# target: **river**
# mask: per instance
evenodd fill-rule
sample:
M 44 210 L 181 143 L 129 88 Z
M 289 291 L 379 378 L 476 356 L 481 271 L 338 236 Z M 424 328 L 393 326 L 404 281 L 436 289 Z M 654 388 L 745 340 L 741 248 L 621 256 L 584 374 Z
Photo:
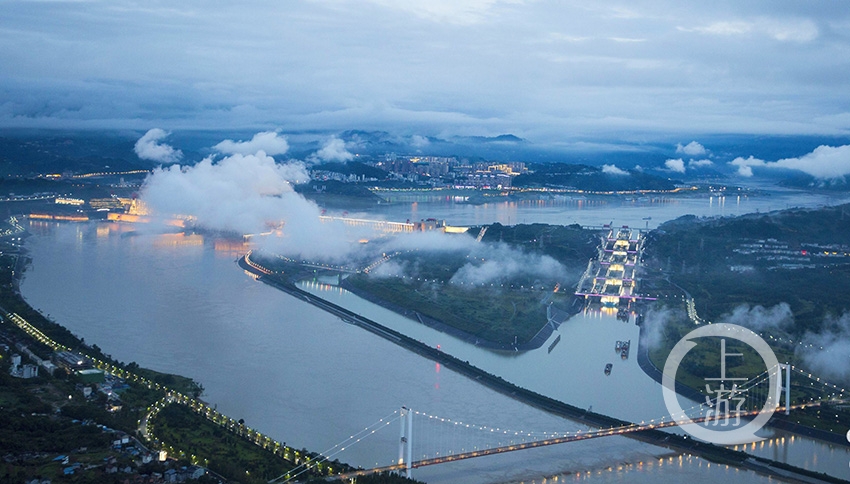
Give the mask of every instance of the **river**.
M 850 197 L 825 193 L 815 194 L 763 185 L 755 185 L 749 189 L 731 189 L 721 196 L 704 192 L 669 195 L 602 196 L 598 195 L 583 196 L 575 195 L 554 196 L 550 199 L 510 201 L 494 197 L 492 202 L 476 204 L 464 203 L 451 196 L 412 192 L 386 192 L 381 195 L 399 202 L 378 206 L 363 215 L 365 219 L 379 217 L 395 221 L 416 221 L 426 218 L 444 219 L 450 224 L 465 226 L 498 223 L 505 225 L 528 223 L 544 223 L 561 225 L 576 224 L 596 226 L 611 222 L 638 228 L 654 228 L 661 223 L 688 214 L 708 217 L 742 215 L 747 213 L 766 212 L 794 207 L 814 207 L 848 202 Z
M 27 245 L 33 260 L 21 287 L 25 297 L 34 306 L 117 359 L 196 378 L 207 388 L 204 398 L 221 411 L 291 445 L 321 452 L 404 405 L 421 411 L 459 421 L 519 431 L 575 431 L 581 426 L 516 402 L 309 305 L 248 278 L 234 263 L 237 253 L 217 250 L 210 241 L 127 235 L 134 227 L 115 224 L 60 225 L 33 221 Z M 611 377 L 604 377 L 600 363 L 614 355 L 609 339 L 636 339 L 634 326 L 590 314 L 562 327 L 562 340 L 549 355 L 545 349 L 515 357 L 479 350 L 358 299 L 345 301 L 386 325 L 402 325 L 418 339 L 431 342 L 522 385 L 551 392 L 570 403 L 635 419 L 661 415 L 657 397 L 644 390 L 652 383 L 631 360 L 616 361 Z M 731 478 L 741 482 L 766 482 L 766 478 L 747 472 L 711 464 L 692 456 L 672 456 L 667 450 L 619 437 L 608 437 L 415 470 L 414 477 L 433 483 L 541 482 L 566 477 L 595 483 L 623 479 L 659 483 Z M 754 452 L 820 471 L 828 471 L 846 478 L 850 456 L 845 449 L 808 440 L 776 438 Z M 395 426 L 351 447 L 338 456 L 341 460 L 366 467 L 393 461 L 399 432 Z M 436 203 L 425 213 L 459 225 L 493 222 L 501 217 L 499 208 Z M 569 207 L 543 206 L 537 209 L 518 207 L 515 214 L 535 222 L 555 217 L 578 219 Z M 651 204 L 626 222 L 637 226 L 648 215 L 656 222 L 682 212 L 664 203 L 653 209 Z M 423 203 L 382 207 L 370 215 L 402 220 L 423 210 Z M 578 223 L 606 223 L 623 211 L 599 208 Z M 336 298 L 352 297 L 316 284 L 311 289 Z M 791 196 L 772 196 L 773 204 L 801 204 Z M 697 199 L 692 205 L 710 213 L 715 201 Z M 570 371 L 569 362 L 580 358 L 588 368 Z M 807 204 L 824 204 L 829 200 L 805 198 Z

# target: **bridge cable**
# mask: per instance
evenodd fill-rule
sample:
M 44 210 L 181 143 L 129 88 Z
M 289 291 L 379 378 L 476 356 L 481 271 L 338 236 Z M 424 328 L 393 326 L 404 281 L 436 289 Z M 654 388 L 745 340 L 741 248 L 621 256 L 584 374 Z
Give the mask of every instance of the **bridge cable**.
M 325 462 L 347 449 L 349 447 L 358 443 L 367 437 L 374 434 L 381 428 L 387 426 L 396 421 L 400 418 L 398 409 L 395 411 L 380 419 L 344 440 L 327 449 L 319 454 L 320 460 L 318 457 L 309 459 L 282 475 L 267 482 L 271 484 L 279 481 L 294 471 L 299 470 L 296 474 L 292 475 L 282 482 L 286 483 L 296 478 L 305 472 L 309 471 L 311 465 Z

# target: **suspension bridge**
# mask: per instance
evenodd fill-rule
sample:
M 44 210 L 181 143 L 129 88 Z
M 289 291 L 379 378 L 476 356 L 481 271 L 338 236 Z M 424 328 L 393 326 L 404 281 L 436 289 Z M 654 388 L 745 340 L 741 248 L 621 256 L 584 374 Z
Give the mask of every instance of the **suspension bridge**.
M 695 404 L 680 415 L 668 415 L 639 422 L 616 421 L 617 425 L 573 430 L 539 431 L 519 430 L 467 423 L 405 407 L 391 413 L 323 452 L 317 458 L 302 462 L 300 466 L 269 483 L 284 483 L 294 481 L 311 468 L 338 457 L 353 446 L 370 439 L 374 442 L 376 434 L 397 433 L 397 450 L 386 464 L 336 475 L 337 479 L 346 480 L 374 473 L 397 472 L 410 477 L 412 469 L 498 454 L 618 435 L 628 436 L 647 431 L 690 425 L 702 425 L 711 429 L 732 428 L 761 414 L 791 413 L 809 407 L 819 407 L 825 404 L 844 404 L 850 400 L 848 391 L 813 374 L 789 365 L 780 364 L 740 384 L 735 383 L 724 393 Z M 770 389 L 771 377 L 778 383 Z

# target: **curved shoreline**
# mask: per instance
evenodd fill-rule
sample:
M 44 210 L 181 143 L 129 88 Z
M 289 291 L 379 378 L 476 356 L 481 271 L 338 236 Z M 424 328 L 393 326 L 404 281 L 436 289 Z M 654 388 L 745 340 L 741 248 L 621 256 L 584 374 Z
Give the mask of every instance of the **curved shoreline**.
M 460 374 L 478 382 L 495 391 L 542 410 L 592 427 L 603 428 L 626 427 L 634 423 L 585 410 L 521 387 L 458 358 L 430 346 L 301 289 L 289 282 L 278 281 L 249 264 L 244 255 L 237 262 L 242 269 L 255 276 L 257 280 L 337 316 L 344 321 L 362 328 L 397 344 L 432 361 L 437 362 Z M 755 456 L 709 443 L 699 442 L 681 435 L 668 433 L 654 427 L 621 434 L 626 437 L 679 452 L 690 453 L 710 461 L 734 466 L 772 477 L 810 482 L 814 479 L 824 482 L 839 483 L 850 482 L 825 474 L 811 471 L 787 464 Z
M 767 424 L 777 429 L 797 434 L 844 447 L 850 446 L 850 442 L 842 435 L 802 425 L 791 421 L 784 415 L 775 414 Z M 638 354 L 637 361 L 644 373 L 658 383 L 662 385 L 663 372 L 650 360 L 648 349 L 641 343 L 645 330 L 644 325 L 640 325 L 640 335 L 638 345 Z M 692 388 L 676 381 L 675 392 L 696 402 L 704 402 L 705 396 Z
M 649 352 L 647 347 L 642 342 L 644 338 L 645 328 L 644 324 L 639 325 L 640 330 L 638 344 L 638 350 L 637 361 L 639 366 L 644 373 L 659 384 L 663 384 L 663 372 L 653 364 L 649 356 Z M 698 403 L 706 401 L 704 395 L 676 380 L 675 392 Z

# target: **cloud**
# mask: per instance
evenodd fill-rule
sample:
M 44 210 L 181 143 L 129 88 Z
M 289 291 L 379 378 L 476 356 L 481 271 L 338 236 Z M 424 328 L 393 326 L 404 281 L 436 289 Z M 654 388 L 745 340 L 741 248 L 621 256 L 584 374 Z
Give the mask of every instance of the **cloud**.
M 412 135 L 410 143 L 412 147 L 418 148 L 422 148 L 430 144 L 429 138 L 419 135 Z
M 623 175 L 629 175 L 628 171 L 623 170 L 612 164 L 604 164 L 602 167 L 602 172 L 607 174 L 618 175 L 622 176 Z
M 379 265 L 369 273 L 370 276 L 379 278 L 396 277 L 409 275 L 408 270 L 408 263 L 406 262 L 400 263 L 394 260 L 390 260 Z
M 263 244 L 280 253 L 311 258 L 336 259 L 343 257 L 351 248 L 342 230 L 337 225 L 320 223 L 320 208 L 293 190 L 292 183 L 308 181 L 308 174 L 302 162 L 280 164 L 260 150 L 257 154 L 245 155 L 235 154 L 218 161 L 208 158 L 192 166 L 172 166 L 155 170 L 145 181 L 141 190 L 141 198 L 156 216 L 168 217 L 177 214 L 195 216 L 197 225 L 210 230 L 234 232 L 238 234 L 253 234 L 265 232 L 274 227 L 279 228 L 279 233 L 262 240 Z
M 740 21 L 719 21 L 707 25 L 690 28 L 679 27 L 679 30 L 690 32 L 695 32 L 704 34 L 728 36 L 748 33 L 753 30 L 753 24 L 748 22 Z
M 712 161 L 708 159 L 703 159 L 699 160 L 690 160 L 688 163 L 688 167 L 691 168 L 701 168 L 710 166 L 714 165 Z
M 476 285 L 509 281 L 518 277 L 529 277 L 533 279 L 550 280 L 556 280 L 562 277 L 566 271 L 562 265 L 550 256 L 526 253 L 502 243 L 496 244 L 475 244 L 471 254 L 476 262 L 470 262 L 461 267 L 451 278 L 450 282 Z
M 795 358 L 802 362 L 806 369 L 824 377 L 839 380 L 846 384 L 850 383 L 850 313 L 845 313 L 839 318 L 829 317 L 824 321 L 823 328 L 820 332 L 807 331 L 801 338 L 800 344 L 795 346 Z M 771 307 L 743 305 L 738 306 L 730 313 L 721 316 L 720 320 L 725 323 L 737 324 L 748 328 L 756 332 L 764 332 L 785 338 L 794 327 L 794 317 L 790 306 L 783 302 Z
M 784 22 L 773 20 L 764 21 L 759 25 L 762 31 L 777 41 L 808 42 L 815 40 L 819 35 L 819 30 L 816 24 L 809 20 L 795 20 Z
M 381 250 L 385 252 L 397 251 L 438 252 L 457 252 L 469 255 L 470 261 L 459 268 L 448 282 L 454 284 L 473 285 L 494 284 L 525 279 L 530 285 L 536 281 L 557 281 L 565 276 L 567 270 L 561 263 L 549 256 L 533 253 L 527 253 L 503 243 L 478 243 L 473 236 L 465 235 L 446 234 L 439 232 L 415 232 L 407 234 L 400 234 L 382 243 Z M 415 276 L 418 269 L 407 264 L 394 263 L 377 275 L 383 276 L 404 275 Z
M 289 148 L 286 138 L 273 131 L 256 133 L 250 141 L 242 141 L 224 140 L 213 147 L 218 151 L 227 154 L 240 154 L 244 155 L 253 154 L 262 151 L 271 156 L 285 154 Z
M 705 155 L 707 152 L 703 145 L 702 145 L 696 141 L 692 141 L 686 145 L 677 144 L 676 153 L 682 153 L 691 156 L 698 156 Z
M 644 320 L 644 329 L 641 333 L 640 345 L 652 349 L 659 347 L 666 339 L 665 331 L 668 324 L 672 322 L 686 318 L 684 311 L 666 307 L 658 308 L 652 307 L 646 312 Z
M 279 202 L 283 197 L 293 193 L 291 182 L 308 180 L 308 176 L 303 164 L 292 163 L 281 166 L 263 152 L 253 155 L 233 155 L 216 162 L 210 157 L 195 165 L 182 167 L 178 165 L 157 169 L 144 181 L 140 196 L 153 211 L 164 216 L 179 214 L 196 216 L 199 225 L 212 229 L 236 231 L 242 233 L 262 232 L 267 222 L 279 222 L 284 214 L 277 212 Z
M 794 169 L 804 172 L 817 178 L 825 179 L 829 179 L 841 177 L 850 173 L 850 145 L 845 145 L 836 147 L 821 145 L 810 153 L 798 158 L 790 158 L 778 160 L 775 164 L 778 167 Z
M 730 313 L 721 316 L 722 322 L 744 326 L 754 331 L 781 332 L 786 332 L 793 326 L 794 322 L 793 314 L 788 304 L 783 302 L 769 308 L 766 308 L 760 305 L 752 306 L 745 304 L 739 305 Z
M 548 2 L 479 0 L 413 2 L 336 0 L 274 3 L 260 10 L 222 3 L 213 15 L 197 15 L 209 6 L 196 0 L 176 4 L 123 2 L 118 10 L 98 8 L 98 2 L 0 2 L 0 65 L 5 66 L 0 81 L 0 127 L 141 129 L 140 135 L 153 125 L 176 130 L 238 130 L 287 126 L 301 134 L 330 133 L 352 130 L 385 130 L 401 137 L 415 133 L 432 136 L 516 134 L 543 148 L 564 141 L 631 139 L 661 144 L 715 134 L 848 135 L 846 85 L 850 38 L 836 34 L 850 19 L 850 10 L 786 3 L 780 7 L 768 2 L 704 3 L 685 9 L 668 9 L 655 2 L 633 3 L 627 11 L 616 7 L 572 8 L 569 16 L 554 15 Z M 174 31 L 191 49 L 174 49 Z M 147 55 L 134 55 L 142 44 Z M 80 62 L 76 59 L 99 59 L 103 62 Z M 788 45 L 809 40 L 810 46 Z
M 615 37 L 610 37 L 609 40 L 620 43 L 634 43 L 645 42 L 648 40 L 645 38 L 635 38 Z
M 765 166 L 766 162 L 763 160 L 755 158 L 753 156 L 747 157 L 749 158 L 738 157 L 729 163 L 730 165 L 738 167 L 738 175 L 745 177 L 753 177 L 753 172 L 752 167 L 757 166 Z
M 338 162 L 345 162 L 353 159 L 354 155 L 347 150 L 343 140 L 334 136 L 329 139 L 320 150 L 319 150 L 310 157 L 311 161 Z
M 752 168 L 757 167 L 772 169 L 778 168 L 796 170 L 800 171 L 820 179 L 833 179 L 842 177 L 850 174 L 850 145 L 845 145 L 834 147 L 825 145 L 821 145 L 809 153 L 800 157 L 783 159 L 773 162 L 769 162 L 752 157 L 746 158 L 738 157 L 728 164 L 738 167 L 739 175 L 750 177 L 753 173 Z
M 798 345 L 795 351 L 795 357 L 800 358 L 807 370 L 825 378 L 840 380 L 843 385 L 850 384 L 850 313 L 845 313 L 839 318 L 826 320 L 826 328 L 819 333 L 807 332 L 802 338 L 803 345 Z
M 432 251 L 436 250 L 447 251 L 452 251 L 463 250 L 470 251 L 477 245 L 473 237 L 462 235 L 458 236 L 432 231 L 426 232 L 415 232 L 405 234 L 386 240 L 385 251 L 409 251 L 413 250 Z
M 706 25 L 688 28 L 684 27 L 676 27 L 681 31 L 720 36 L 736 36 L 750 34 L 756 34 L 768 37 L 780 42 L 809 42 L 815 40 L 819 35 L 819 30 L 816 24 L 808 19 L 800 19 L 796 18 L 780 19 L 763 17 L 752 20 L 735 20 L 714 22 Z
M 684 161 L 681 159 L 669 159 L 665 162 L 665 166 L 667 170 L 678 173 L 685 173 L 686 169 L 685 168 Z
M 577 43 L 586 41 L 592 39 L 592 37 L 584 37 L 569 35 L 558 32 L 551 32 L 544 37 L 541 42 L 545 43 L 562 42 Z
M 499 4 L 522 3 L 522 0 L 431 0 L 424 2 L 401 2 L 389 0 L 371 0 L 373 2 L 383 6 L 406 11 L 422 18 L 435 22 L 462 25 L 471 25 L 484 21 Z
M 136 143 L 134 147 L 134 151 L 140 159 L 154 161 L 165 164 L 176 163 L 182 158 L 182 152 L 166 144 L 160 143 L 160 141 L 169 136 L 169 133 L 159 128 L 153 128 L 146 132 Z

